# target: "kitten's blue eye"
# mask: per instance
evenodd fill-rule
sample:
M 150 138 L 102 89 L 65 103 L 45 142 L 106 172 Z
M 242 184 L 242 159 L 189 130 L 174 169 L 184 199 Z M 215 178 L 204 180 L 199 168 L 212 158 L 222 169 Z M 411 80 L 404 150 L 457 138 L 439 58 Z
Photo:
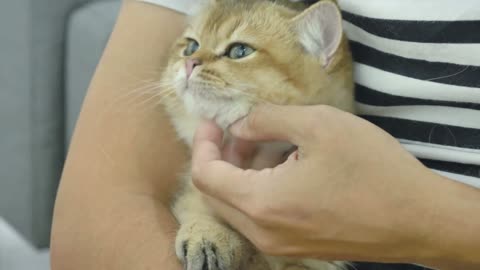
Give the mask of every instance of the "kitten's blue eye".
M 198 42 L 197 41 L 192 39 L 188 39 L 188 43 L 186 49 L 184 51 L 184 56 L 190 56 L 194 54 L 199 48 L 200 47 Z
M 245 44 L 238 43 L 231 46 L 229 50 L 228 50 L 226 54 L 229 58 L 234 59 L 240 59 L 245 57 L 255 52 L 255 49 Z

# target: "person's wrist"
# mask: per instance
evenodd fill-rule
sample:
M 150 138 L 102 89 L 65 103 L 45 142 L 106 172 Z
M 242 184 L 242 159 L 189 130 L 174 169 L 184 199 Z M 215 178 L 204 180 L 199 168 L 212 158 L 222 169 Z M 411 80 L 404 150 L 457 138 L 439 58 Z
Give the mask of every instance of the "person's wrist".
M 419 167 L 413 166 L 403 173 L 397 173 L 398 177 L 395 181 L 403 185 L 396 188 L 400 188 L 398 199 L 392 193 L 393 200 L 396 205 L 396 210 L 391 212 L 393 231 L 398 233 L 391 236 L 397 238 L 397 245 L 393 251 L 388 251 L 396 254 L 387 254 L 387 256 L 393 256 L 388 260 L 395 260 L 395 262 L 420 264 L 431 266 L 431 262 L 442 256 L 445 252 L 439 249 L 433 239 L 431 227 L 433 226 L 434 222 L 432 218 L 432 209 L 438 209 L 433 206 L 435 199 L 432 190 L 438 180 L 432 171 L 420 165 Z
M 417 218 L 410 221 L 412 226 L 411 235 L 412 239 L 416 239 L 418 242 L 413 254 L 411 254 L 413 261 L 410 262 L 431 266 L 431 267 L 448 253 L 446 252 L 443 246 L 438 244 L 438 232 L 436 231 L 437 215 L 439 208 L 439 196 L 442 196 L 444 189 L 438 190 L 437 189 L 440 183 L 445 180 L 425 167 L 425 171 L 419 175 L 414 181 L 420 181 L 419 185 L 412 187 L 415 198 L 412 202 L 416 204 L 415 209 L 417 209 Z
M 443 270 L 458 269 L 468 270 L 469 269 L 478 269 L 480 262 L 474 252 L 475 248 L 467 245 L 472 242 L 468 235 L 474 236 L 477 233 L 472 226 L 466 226 L 459 228 L 465 225 L 464 221 L 469 219 L 471 213 L 468 208 L 475 202 L 471 200 L 476 195 L 472 189 L 464 185 L 445 178 L 427 169 L 426 170 L 417 181 L 421 181 L 423 184 L 413 187 L 416 189 L 414 193 L 416 197 L 418 219 L 412 221 L 411 239 L 418 239 L 417 246 L 411 254 L 412 262 L 432 267 Z

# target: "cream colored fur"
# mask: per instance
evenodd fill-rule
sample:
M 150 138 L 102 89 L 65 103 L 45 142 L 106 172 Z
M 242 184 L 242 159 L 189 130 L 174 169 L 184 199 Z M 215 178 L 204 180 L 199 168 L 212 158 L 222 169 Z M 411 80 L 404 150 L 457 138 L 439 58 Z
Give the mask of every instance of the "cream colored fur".
M 254 105 L 261 103 L 306 105 L 327 104 L 348 111 L 353 112 L 352 63 L 350 53 L 342 32 L 340 14 L 334 3 L 326 0 L 307 9 L 299 3 L 292 4 L 288 1 L 236 0 L 212 0 L 210 4 L 190 21 L 190 26 L 172 49 L 172 55 L 162 81 L 165 91 L 163 101 L 180 138 L 191 146 L 194 133 L 201 117 L 213 119 L 224 128 L 247 114 Z M 333 263 L 310 260 L 293 260 L 264 256 L 256 251 L 248 241 L 218 218 L 204 202 L 201 193 L 193 186 L 190 175 L 186 174 L 182 179 L 182 186 L 173 205 L 173 211 L 180 224 L 175 246 L 176 254 L 188 270 L 278 270 L 291 269 L 332 270 L 341 268 L 344 263 Z M 230 59 L 224 56 L 225 51 L 232 42 L 240 42 L 248 44 L 255 48 L 256 52 L 242 59 Z M 189 41 L 185 38 L 196 39 L 201 47 L 191 56 L 182 55 Z M 185 61 L 193 58 L 201 60 L 202 64 L 194 69 L 191 78 L 187 78 Z M 261 149 L 270 153 L 287 151 L 291 145 L 265 144 Z

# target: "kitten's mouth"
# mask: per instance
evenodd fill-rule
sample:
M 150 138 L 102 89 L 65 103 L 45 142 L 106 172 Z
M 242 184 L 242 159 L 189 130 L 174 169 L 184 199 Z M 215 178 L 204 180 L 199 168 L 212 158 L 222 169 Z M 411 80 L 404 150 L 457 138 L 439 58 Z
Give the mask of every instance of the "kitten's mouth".
M 221 93 L 222 91 L 213 87 L 205 86 L 201 84 L 194 82 L 187 82 L 187 84 L 184 91 L 182 91 L 184 95 L 187 94 L 191 95 L 194 99 L 198 99 L 198 102 L 202 102 L 202 100 L 207 100 L 213 102 L 217 101 L 222 102 L 234 102 L 234 97 L 225 93 Z
M 208 86 L 191 84 L 185 87 L 180 96 L 186 108 L 190 113 L 213 120 L 222 128 L 226 128 L 247 114 L 252 104 L 246 99 L 240 96 L 235 96 L 230 94 L 222 89 L 209 88 Z

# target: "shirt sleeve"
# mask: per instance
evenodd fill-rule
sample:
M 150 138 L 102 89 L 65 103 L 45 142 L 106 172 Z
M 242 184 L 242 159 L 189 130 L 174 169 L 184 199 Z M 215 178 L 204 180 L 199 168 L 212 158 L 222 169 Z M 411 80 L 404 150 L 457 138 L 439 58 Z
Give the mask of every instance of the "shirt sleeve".
M 148 3 L 162 6 L 176 11 L 182 13 L 190 15 L 196 11 L 199 7 L 201 1 L 197 0 L 139 0 L 139 1 Z

